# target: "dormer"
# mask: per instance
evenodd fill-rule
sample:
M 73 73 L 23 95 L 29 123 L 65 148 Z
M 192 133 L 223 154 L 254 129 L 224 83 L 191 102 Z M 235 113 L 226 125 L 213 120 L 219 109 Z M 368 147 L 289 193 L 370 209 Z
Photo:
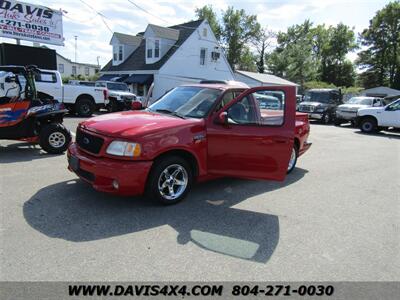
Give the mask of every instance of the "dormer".
M 134 36 L 116 32 L 114 32 L 110 42 L 113 48 L 113 54 L 112 65 L 115 66 L 120 64 L 134 51 L 138 48 L 143 38 L 142 36 Z
M 145 56 L 146 60 L 146 64 L 152 64 L 160 60 L 177 41 L 179 38 L 180 31 L 175 29 L 149 24 L 146 29 L 144 36 L 146 43 Z

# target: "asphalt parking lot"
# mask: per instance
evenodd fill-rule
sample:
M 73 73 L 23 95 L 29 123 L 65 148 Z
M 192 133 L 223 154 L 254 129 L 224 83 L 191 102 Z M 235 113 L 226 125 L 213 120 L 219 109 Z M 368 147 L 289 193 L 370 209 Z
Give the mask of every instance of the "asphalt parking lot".
M 223 281 L 236 280 L 257 281 L 278 280 L 387 281 L 400 280 L 400 134 L 392 131 L 368 136 L 351 127 L 342 128 L 313 124 L 310 139 L 314 145 L 298 162 L 297 169 L 282 183 L 231 179 L 223 179 L 196 185 L 186 201 L 174 206 L 164 207 L 140 197 L 136 198 L 118 197 L 100 193 L 75 178 L 67 169 L 66 155 L 47 155 L 38 148 L 12 141 L 0 141 L 1 255 L 0 280 L 46 281 L 50 280 L 83 281 L 120 280 L 128 281 L 207 280 Z M 64 123 L 74 132 L 80 118 L 67 118 Z

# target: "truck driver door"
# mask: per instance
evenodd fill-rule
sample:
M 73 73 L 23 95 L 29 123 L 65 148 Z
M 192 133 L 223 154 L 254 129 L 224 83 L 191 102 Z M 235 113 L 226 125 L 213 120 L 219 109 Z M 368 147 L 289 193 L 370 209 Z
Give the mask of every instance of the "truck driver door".
M 209 174 L 257 179 L 284 180 L 286 174 L 294 140 L 296 99 L 294 87 L 285 86 L 277 87 L 259 87 L 248 89 L 211 116 L 208 120 L 208 130 L 207 134 L 208 144 L 208 170 Z

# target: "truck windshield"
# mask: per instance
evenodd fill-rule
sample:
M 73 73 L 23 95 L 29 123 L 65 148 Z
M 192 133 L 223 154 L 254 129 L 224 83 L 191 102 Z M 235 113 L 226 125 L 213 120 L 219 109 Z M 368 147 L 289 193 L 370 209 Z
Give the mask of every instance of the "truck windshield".
M 372 103 L 373 99 L 371 98 L 357 97 L 353 97 L 349 99 L 348 104 L 355 104 L 368 105 L 372 105 Z
M 189 87 L 179 87 L 175 88 L 166 94 L 158 101 L 148 108 L 151 111 L 174 114 L 184 117 L 201 118 L 205 117 L 222 92 L 221 90 L 201 87 Z
M 122 83 L 107 83 L 107 87 L 109 90 L 120 91 L 128 91 L 128 86 L 126 84 Z
M 313 91 L 309 91 L 305 93 L 304 101 L 311 102 L 329 103 L 332 98 L 331 93 L 329 92 Z

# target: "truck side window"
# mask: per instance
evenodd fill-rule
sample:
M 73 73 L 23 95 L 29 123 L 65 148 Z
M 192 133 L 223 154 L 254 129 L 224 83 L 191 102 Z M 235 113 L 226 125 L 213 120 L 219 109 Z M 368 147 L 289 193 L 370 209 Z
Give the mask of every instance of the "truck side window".
M 281 126 L 284 122 L 285 94 L 279 91 L 263 91 L 261 92 L 255 92 L 247 96 L 237 103 L 232 106 L 228 109 L 228 122 L 235 124 L 249 125 L 270 126 Z
M 38 82 L 44 82 L 53 83 L 57 82 L 57 78 L 55 74 L 55 73 L 46 72 L 42 72 L 38 74 L 35 74 L 35 81 Z
M 218 111 L 222 108 L 232 100 L 236 97 L 234 92 L 232 91 L 227 91 L 223 96 L 221 101 L 217 106 L 215 110 L 216 111 Z

